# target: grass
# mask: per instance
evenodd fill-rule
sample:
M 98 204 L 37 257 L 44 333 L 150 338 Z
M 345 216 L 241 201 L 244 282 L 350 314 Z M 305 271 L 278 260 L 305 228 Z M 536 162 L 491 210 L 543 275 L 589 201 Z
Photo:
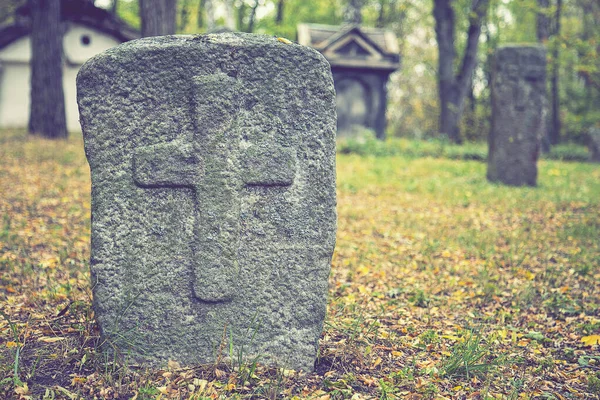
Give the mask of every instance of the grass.
M 458 146 L 446 140 L 411 140 L 404 138 L 389 138 L 384 141 L 378 140 L 368 133 L 360 138 L 345 138 L 338 141 L 338 153 L 343 154 L 355 154 L 363 156 L 373 156 L 380 157 L 401 156 L 405 158 L 420 158 L 425 157 L 483 161 L 487 161 L 488 146 L 485 142 L 468 142 Z M 541 155 L 541 159 L 554 160 L 587 162 L 591 157 L 588 148 L 582 145 L 573 143 L 554 145 L 549 152 Z
M 477 160 L 452 159 L 440 154 L 422 158 L 423 153 L 372 156 L 370 152 L 337 155 L 339 231 L 330 280 L 330 299 L 315 372 L 308 374 L 263 366 L 230 353 L 230 361 L 183 369 L 173 362 L 160 371 L 125 365 L 98 352 L 99 336 L 93 316 L 88 267 L 90 216 L 89 170 L 83 155 L 81 136 L 74 136 L 67 142 L 54 142 L 6 131 L 0 133 L 0 306 L 4 316 L 0 318 L 0 398 L 112 399 L 297 398 L 341 399 L 346 398 L 475 398 L 486 399 L 583 398 L 600 398 L 598 346 L 581 341 L 600 332 L 600 168 L 594 164 L 544 159 L 539 162 L 539 188 L 513 188 L 487 183 L 484 163 Z M 428 143 L 406 142 L 406 146 L 427 148 Z M 473 152 L 467 148 L 452 151 Z

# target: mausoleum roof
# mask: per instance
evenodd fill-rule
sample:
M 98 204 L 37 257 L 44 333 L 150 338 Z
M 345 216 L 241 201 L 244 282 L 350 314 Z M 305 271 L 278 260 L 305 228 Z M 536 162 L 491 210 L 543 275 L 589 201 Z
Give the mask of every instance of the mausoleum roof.
M 113 15 L 107 10 L 94 6 L 92 3 L 80 0 L 62 0 L 62 7 L 61 12 L 63 21 L 78 23 L 97 30 L 109 35 L 122 42 L 132 40 L 140 37 L 140 33 L 132 27 L 119 18 Z M 0 27 L 0 49 L 31 33 L 31 15 L 30 5 L 26 4 L 18 9 L 14 20 L 12 24 Z
M 321 52 L 333 67 L 363 68 L 393 71 L 400 67 L 400 57 L 397 39 L 393 32 L 384 29 L 363 27 L 359 25 L 351 24 L 337 26 L 317 24 L 298 24 L 298 42 L 303 45 L 310 46 Z

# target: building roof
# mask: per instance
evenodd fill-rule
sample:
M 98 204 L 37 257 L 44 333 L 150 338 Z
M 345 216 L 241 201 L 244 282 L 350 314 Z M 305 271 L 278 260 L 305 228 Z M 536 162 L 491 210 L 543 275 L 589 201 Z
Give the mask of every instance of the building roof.
M 63 21 L 73 22 L 81 24 L 100 31 L 112 36 L 122 42 L 132 40 L 140 37 L 140 33 L 127 24 L 123 21 L 106 10 L 95 6 L 90 2 L 82 0 L 62 0 L 61 16 Z M 31 11 L 28 3 L 17 10 L 14 22 L 10 25 L 0 27 L 0 49 L 31 33 Z
M 396 36 L 391 31 L 374 28 L 368 28 L 353 24 L 337 26 L 314 24 L 298 24 L 298 42 L 303 45 L 310 46 L 321 52 L 333 67 L 363 68 L 393 71 L 400 67 L 400 55 Z

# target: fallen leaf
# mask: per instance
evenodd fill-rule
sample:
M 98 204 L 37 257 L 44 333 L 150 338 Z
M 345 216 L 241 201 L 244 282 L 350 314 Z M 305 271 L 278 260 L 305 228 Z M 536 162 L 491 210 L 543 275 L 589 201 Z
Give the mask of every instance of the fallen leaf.
M 167 394 L 167 386 L 162 386 L 160 387 L 155 388 L 162 394 Z
M 589 335 L 591 336 L 586 336 L 581 338 L 581 342 L 588 346 L 592 346 L 598 344 L 600 344 L 600 335 Z
M 168 363 L 168 368 L 171 370 L 176 370 L 181 369 L 181 366 L 179 362 L 173 360 L 169 360 Z
M 65 339 L 67 339 L 63 337 L 41 337 L 37 340 L 47 343 L 52 343 L 64 340 Z
M 29 394 L 29 390 L 28 385 L 27 383 L 23 383 L 21 386 L 17 386 L 15 389 L 15 393 L 19 394 L 20 395 L 25 395 Z

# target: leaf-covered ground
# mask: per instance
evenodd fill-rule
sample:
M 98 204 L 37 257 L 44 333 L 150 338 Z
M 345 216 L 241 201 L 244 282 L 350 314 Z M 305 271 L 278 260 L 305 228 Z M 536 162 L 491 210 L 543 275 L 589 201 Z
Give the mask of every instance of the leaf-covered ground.
M 338 242 L 332 265 L 329 308 L 315 373 L 307 374 L 241 362 L 227 362 L 183 370 L 173 361 L 162 370 L 140 370 L 106 358 L 95 350 L 99 340 L 93 317 L 88 271 L 90 215 L 89 173 L 79 136 L 67 142 L 54 142 L 5 131 L 0 135 L 0 398 L 91 399 L 315 398 L 488 399 L 592 399 L 600 396 L 600 165 L 541 161 L 538 188 L 509 188 L 486 183 L 485 163 L 425 158 L 338 156 Z

